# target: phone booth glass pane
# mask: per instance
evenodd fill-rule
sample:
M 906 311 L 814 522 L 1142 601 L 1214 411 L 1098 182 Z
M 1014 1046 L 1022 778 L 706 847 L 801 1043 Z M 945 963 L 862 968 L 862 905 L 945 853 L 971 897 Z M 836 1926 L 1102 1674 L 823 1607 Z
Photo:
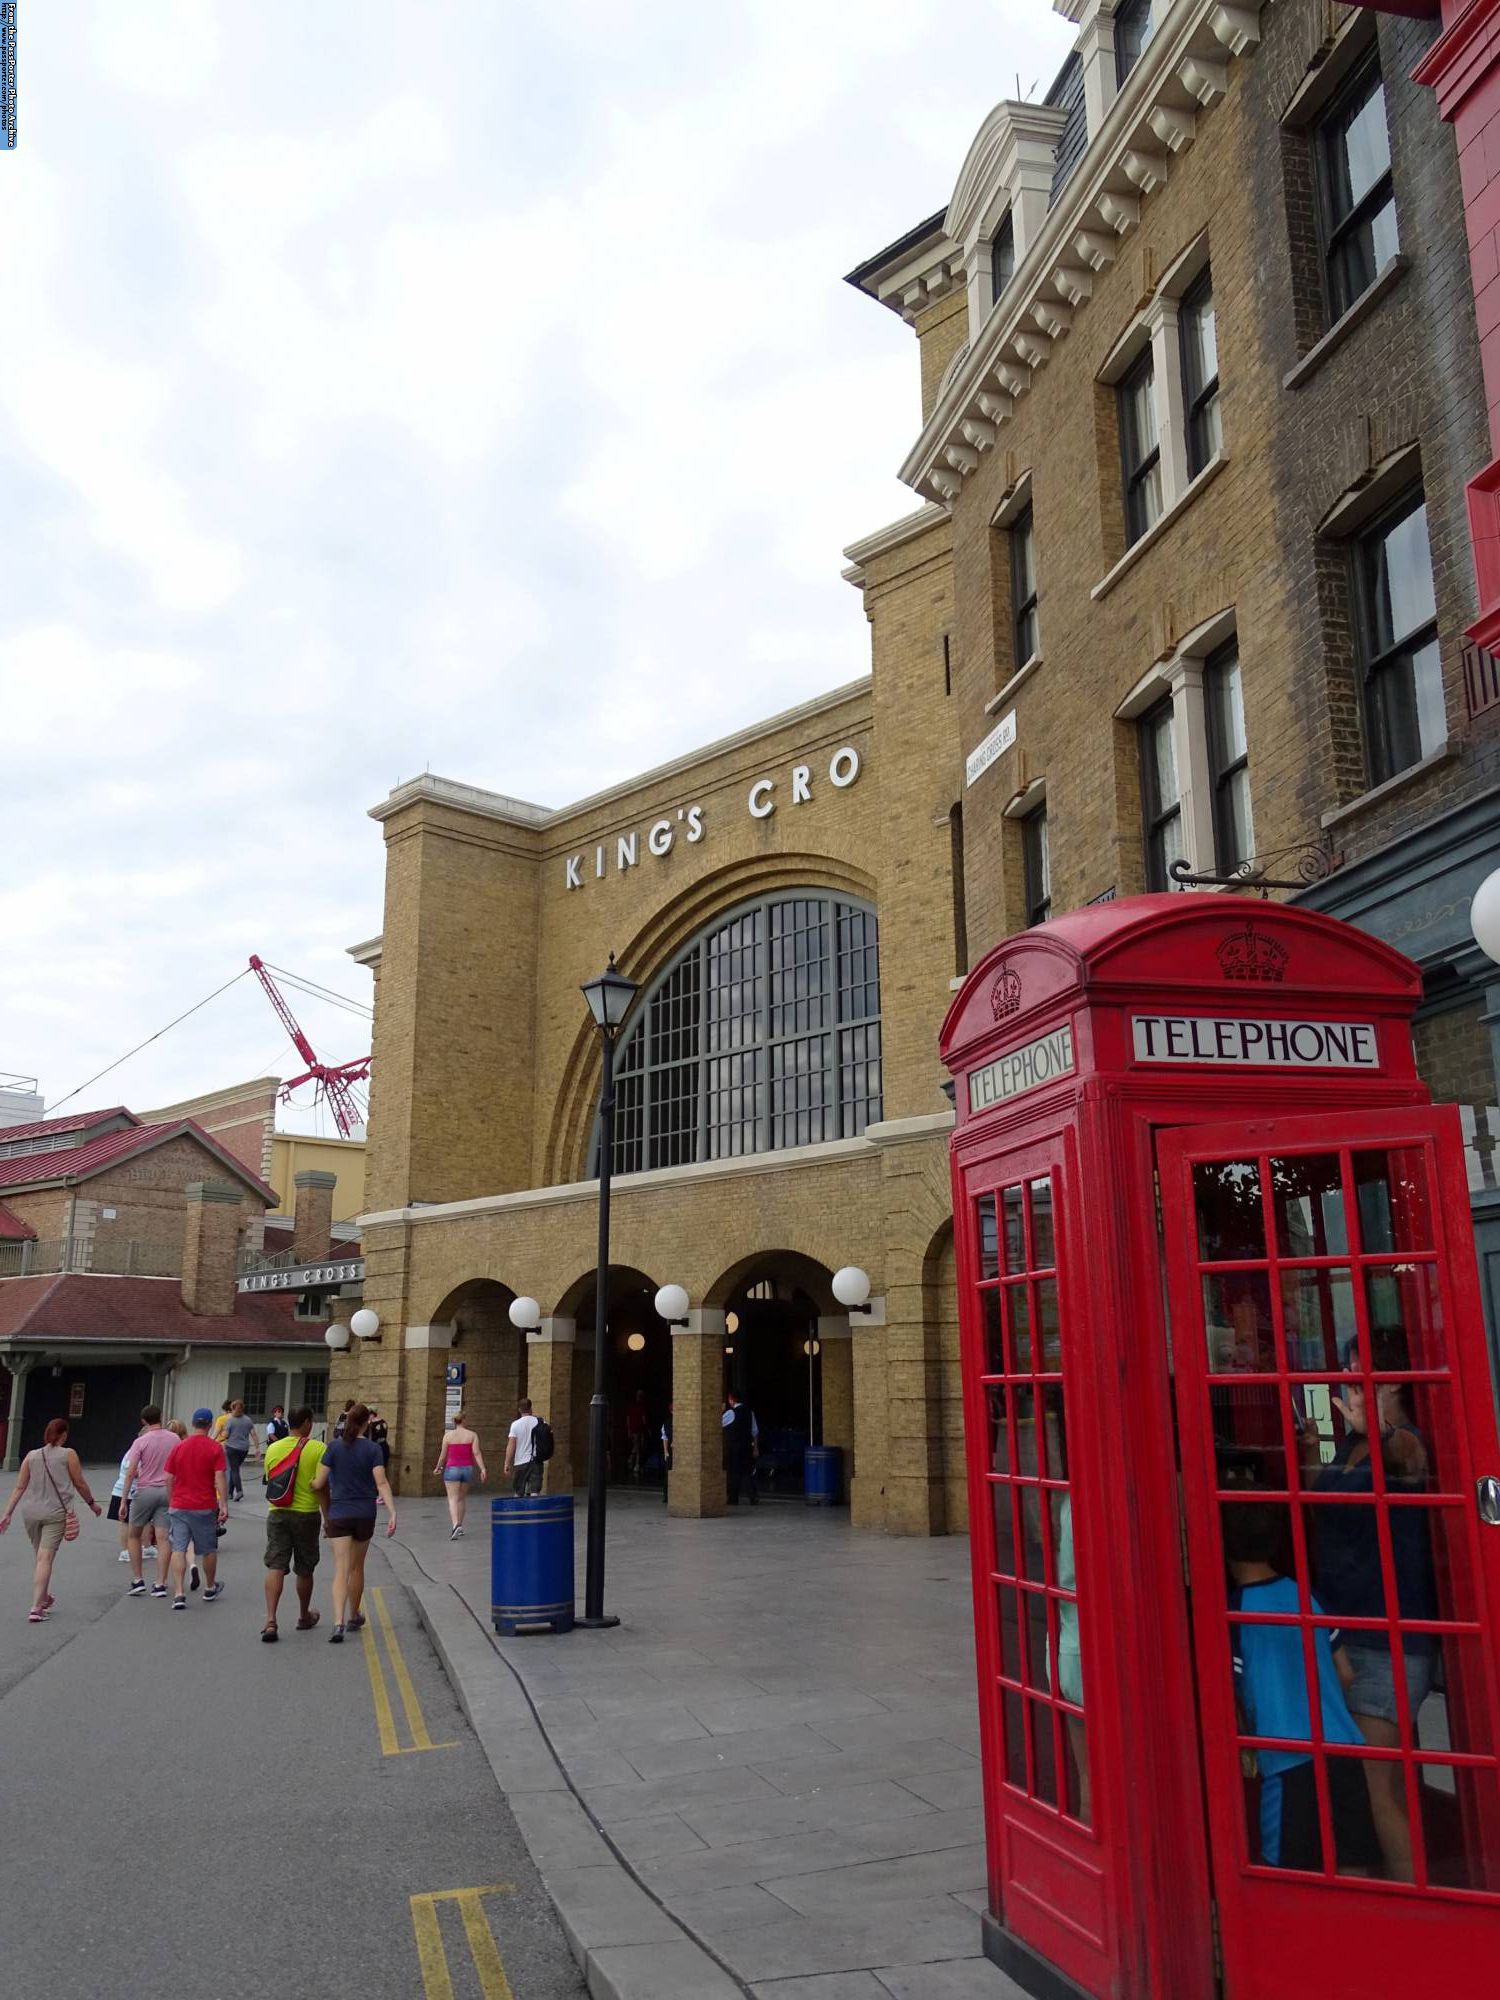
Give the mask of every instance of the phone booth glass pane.
M 1192 1165 L 1194 1288 L 1212 1441 L 1213 1499 L 1227 1577 L 1226 1627 L 1216 1669 L 1231 1681 L 1243 1804 L 1241 1858 L 1252 1871 L 1295 1871 L 1336 1885 L 1405 1884 L 1463 1894 L 1500 1888 L 1496 1751 L 1490 1673 L 1479 1657 L 1484 1631 L 1466 1444 L 1445 1317 L 1430 1148 L 1414 1143 L 1200 1160 Z
M 982 1384 L 988 1423 L 987 1485 L 992 1536 L 990 1573 L 1005 1784 L 1053 1812 L 1087 1826 L 1090 1818 L 1090 1786 L 1068 1462 L 1063 1329 L 1056 1271 L 1054 1188 L 1050 1175 L 1031 1175 L 977 1197 L 975 1222 L 979 1256 L 979 1322 L 983 1331 Z

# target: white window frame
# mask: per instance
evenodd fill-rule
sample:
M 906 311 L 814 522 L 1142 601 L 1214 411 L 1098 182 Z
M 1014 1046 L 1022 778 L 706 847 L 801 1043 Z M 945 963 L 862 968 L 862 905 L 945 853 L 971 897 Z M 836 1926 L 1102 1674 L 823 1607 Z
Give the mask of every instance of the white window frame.
M 1172 739 L 1178 779 L 1184 859 L 1192 872 L 1209 872 L 1216 866 L 1214 791 L 1204 681 L 1206 661 L 1226 640 L 1237 635 L 1237 615 L 1231 606 L 1188 633 L 1169 657 L 1154 664 L 1115 710 L 1115 719 L 1134 724 L 1166 697 L 1172 702 Z
M 1153 359 L 1153 401 L 1156 415 L 1162 482 L 1162 507 L 1158 527 L 1207 468 L 1190 477 L 1179 311 L 1181 301 L 1211 261 L 1209 237 L 1206 231 L 1178 256 L 1161 280 L 1150 301 L 1126 329 L 1107 358 L 1098 378 L 1105 385 L 1116 388 L 1149 344 Z M 1219 389 L 1222 397 L 1223 370 L 1221 356 Z

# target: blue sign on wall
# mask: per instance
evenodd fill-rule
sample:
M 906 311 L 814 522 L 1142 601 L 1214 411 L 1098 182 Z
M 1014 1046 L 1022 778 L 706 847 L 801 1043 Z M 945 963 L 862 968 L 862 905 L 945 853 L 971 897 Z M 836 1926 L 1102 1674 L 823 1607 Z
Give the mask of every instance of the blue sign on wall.
M 451 1387 L 464 1385 L 466 1378 L 466 1365 L 462 1362 L 448 1364 L 446 1371 L 446 1384 Z

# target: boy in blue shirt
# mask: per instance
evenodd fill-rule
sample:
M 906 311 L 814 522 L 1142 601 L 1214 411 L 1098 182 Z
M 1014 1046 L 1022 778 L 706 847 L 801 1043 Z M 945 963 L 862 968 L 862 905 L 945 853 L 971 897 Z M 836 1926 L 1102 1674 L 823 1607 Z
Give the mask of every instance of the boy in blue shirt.
M 1243 1753 L 1260 1775 L 1260 1858 L 1262 1865 L 1321 1872 L 1323 1864 L 1302 1630 L 1297 1624 L 1269 1625 L 1235 1623 L 1230 1628 L 1237 1704 L 1244 1733 L 1310 1743 L 1308 1751 L 1260 1749 Z M 1298 1615 L 1297 1583 L 1276 1567 L 1280 1526 L 1277 1508 L 1249 1501 L 1222 1506 L 1225 1551 L 1232 1583 L 1230 1612 Z M 1325 1758 L 1331 1822 L 1339 1875 L 1364 1877 L 1375 1872 L 1381 1860 L 1363 1762 L 1333 1754 Z M 1338 1631 L 1321 1625 L 1313 1630 L 1323 1742 L 1360 1747 L 1365 1741 L 1348 1710 L 1341 1686 L 1350 1674 Z M 1322 1606 L 1311 1598 L 1311 1613 L 1322 1616 Z

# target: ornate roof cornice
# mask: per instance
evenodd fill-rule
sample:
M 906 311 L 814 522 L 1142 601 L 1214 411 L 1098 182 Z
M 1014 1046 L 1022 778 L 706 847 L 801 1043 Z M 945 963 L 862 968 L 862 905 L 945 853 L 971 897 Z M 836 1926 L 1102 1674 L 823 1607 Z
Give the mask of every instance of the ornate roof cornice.
M 1191 148 L 1200 118 L 1222 101 L 1227 91 L 1229 59 L 1253 52 L 1260 39 L 1261 0 L 1175 0 L 1119 93 L 996 308 L 981 326 L 962 365 L 953 372 L 899 475 L 924 498 L 951 504 L 1015 407 L 1091 295 L 1095 275 L 1114 262 L 1121 240 L 1139 226 L 1142 203 L 1165 182 L 1173 157 Z M 965 166 L 976 162 L 983 141 L 994 151 L 1002 120 L 1028 108 L 1007 103 L 989 115 Z M 965 175 L 961 175 L 954 204 L 966 190 Z

